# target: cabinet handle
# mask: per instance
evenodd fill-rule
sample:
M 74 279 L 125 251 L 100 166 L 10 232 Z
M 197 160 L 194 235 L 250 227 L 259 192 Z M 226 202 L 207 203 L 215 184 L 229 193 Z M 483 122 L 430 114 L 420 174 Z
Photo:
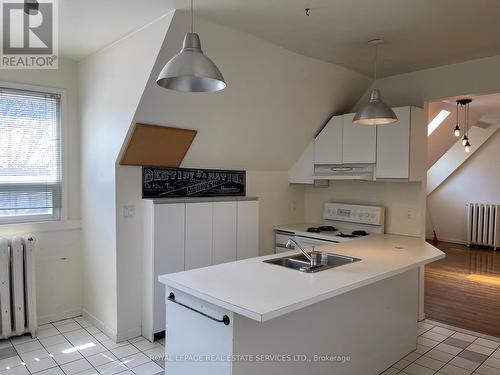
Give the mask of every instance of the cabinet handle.
M 175 295 L 173 292 L 169 292 L 168 300 L 177 304 L 181 306 L 199 314 L 214 321 L 221 323 L 224 323 L 226 326 L 230 324 L 230 318 L 226 315 L 225 314 L 221 320 L 220 320 L 205 313 L 195 309 L 182 303 L 175 300 Z

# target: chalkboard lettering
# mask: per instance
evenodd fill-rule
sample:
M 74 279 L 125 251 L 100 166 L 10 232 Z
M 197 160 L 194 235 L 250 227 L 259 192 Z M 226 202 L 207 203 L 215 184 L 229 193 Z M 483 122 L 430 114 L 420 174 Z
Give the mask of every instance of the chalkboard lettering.
M 142 198 L 204 197 L 239 196 L 245 196 L 246 180 L 246 173 L 245 171 L 175 168 L 157 168 L 143 167 L 142 176 Z

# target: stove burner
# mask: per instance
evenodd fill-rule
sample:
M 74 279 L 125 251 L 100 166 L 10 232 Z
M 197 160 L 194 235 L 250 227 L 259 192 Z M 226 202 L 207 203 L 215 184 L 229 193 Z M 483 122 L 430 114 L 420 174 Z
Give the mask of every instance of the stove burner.
M 345 234 L 342 232 L 337 236 L 345 238 L 354 238 L 358 236 L 351 234 Z
M 319 233 L 322 231 L 318 228 L 314 227 L 311 227 L 307 229 L 307 232 L 314 233 Z
M 317 228 L 321 231 L 332 232 L 338 230 L 335 227 L 331 226 L 321 226 Z
M 369 233 L 363 230 L 354 230 L 353 232 L 352 230 L 352 235 L 359 236 L 365 236 L 369 234 Z

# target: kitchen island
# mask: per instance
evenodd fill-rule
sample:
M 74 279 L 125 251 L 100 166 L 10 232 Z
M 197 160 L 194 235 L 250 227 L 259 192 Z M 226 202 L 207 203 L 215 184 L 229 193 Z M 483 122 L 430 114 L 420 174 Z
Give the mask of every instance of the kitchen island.
M 377 374 L 416 348 L 419 276 L 418 267 L 445 257 L 444 253 L 419 238 L 389 235 L 374 235 L 351 242 L 322 246 L 316 250 L 362 259 L 353 263 L 315 273 L 307 273 L 263 262 L 268 259 L 277 258 L 277 254 L 160 276 L 158 280 L 166 286 L 166 371 L 169 375 L 186 374 L 248 375 L 261 374 Z M 284 258 L 295 252 L 279 254 Z

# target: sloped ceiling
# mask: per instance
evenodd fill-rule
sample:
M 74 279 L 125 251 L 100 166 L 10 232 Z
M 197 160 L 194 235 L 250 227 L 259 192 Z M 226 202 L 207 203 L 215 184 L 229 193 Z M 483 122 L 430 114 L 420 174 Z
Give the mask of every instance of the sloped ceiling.
M 306 0 L 204 0 L 194 2 L 195 11 L 198 16 L 229 27 L 250 33 L 304 55 L 342 65 L 368 75 L 372 73 L 372 51 L 365 42 L 378 36 L 387 40 L 381 51 L 380 76 L 386 76 L 500 54 L 500 38 L 494 36 L 498 34 L 498 15 L 500 11 L 500 0 Z M 61 55 L 78 60 L 137 29 L 172 9 L 187 9 L 190 5 L 188 0 L 60 0 L 61 42 Z M 306 16 L 304 10 L 307 6 L 311 8 L 310 16 Z
M 215 93 L 180 93 L 157 87 L 155 80 L 163 65 L 180 49 L 184 33 L 189 29 L 189 15 L 182 11 L 176 11 L 164 44 L 143 95 L 135 116 L 135 122 L 193 129 L 199 131 L 184 161 L 183 166 L 227 168 L 241 168 L 255 170 L 288 170 L 311 140 L 316 132 L 332 114 L 348 110 L 371 83 L 368 78 L 351 70 L 300 55 L 248 34 L 200 19 L 196 19 L 196 28 L 200 34 L 203 48 L 206 54 L 215 61 L 223 73 L 228 85 L 225 90 Z

